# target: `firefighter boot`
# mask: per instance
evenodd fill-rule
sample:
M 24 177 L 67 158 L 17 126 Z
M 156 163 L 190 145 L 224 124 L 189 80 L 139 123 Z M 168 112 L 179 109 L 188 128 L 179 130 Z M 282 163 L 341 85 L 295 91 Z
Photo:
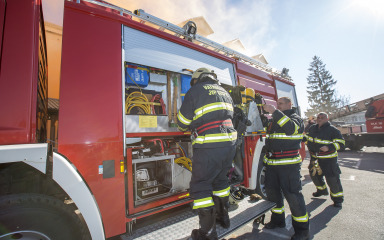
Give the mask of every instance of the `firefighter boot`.
M 342 208 L 342 203 L 340 202 L 334 202 L 334 205 L 333 206 L 338 208 Z
M 267 229 L 282 228 L 286 227 L 285 219 L 285 215 L 284 213 L 280 214 L 272 213 L 271 220 L 270 222 L 265 224 L 264 227 Z
M 271 222 L 265 224 L 264 227 L 268 229 L 273 229 L 279 227 L 277 228 L 282 228 L 286 227 L 285 221 L 284 223 L 282 223 L 276 224 L 271 221 Z
M 202 208 L 198 209 L 199 221 L 200 225 L 200 229 L 194 229 L 191 234 L 191 239 L 194 240 L 217 240 L 218 238 L 216 230 L 215 212 L 215 208 L 213 207 L 210 207 L 206 208 Z
M 295 232 L 295 233 L 291 238 L 291 240 L 306 240 L 310 239 L 309 230 L 303 230 L 305 231 Z
M 329 194 L 329 193 L 327 189 L 323 189 L 325 190 L 317 190 L 316 192 L 312 193 L 313 197 L 317 197 L 330 195 Z
M 227 228 L 226 229 L 230 227 L 230 221 L 228 213 L 229 205 L 229 196 L 223 197 L 221 197 L 213 196 L 213 198 L 216 210 L 216 222 L 220 224 L 223 228 Z

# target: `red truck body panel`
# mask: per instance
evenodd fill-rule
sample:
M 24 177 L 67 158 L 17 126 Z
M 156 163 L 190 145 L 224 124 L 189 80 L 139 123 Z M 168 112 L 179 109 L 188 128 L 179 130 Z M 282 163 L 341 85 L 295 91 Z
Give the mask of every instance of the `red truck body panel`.
M 1 60 L 2 47 L 3 35 L 4 26 L 5 22 L 4 23 L 5 16 L 5 10 L 6 4 L 5 0 L 0 0 L 0 62 Z
M 268 74 L 248 65 L 244 63 L 240 62 L 236 62 L 236 67 L 238 80 L 240 84 L 246 87 L 256 89 L 254 90 L 267 98 L 265 99 L 272 99 L 276 100 L 276 95 L 275 84 L 272 77 Z
M 273 76 L 256 68 L 241 62 L 237 61 L 236 64 L 237 79 L 239 84 L 249 88 L 255 89 L 255 91 L 261 94 L 264 98 L 266 104 L 271 104 L 277 106 L 276 102 L 278 97 L 277 93 L 275 80 L 277 80 L 293 86 L 294 86 L 293 82 L 288 81 L 282 78 L 275 76 Z
M 373 118 L 367 118 L 366 121 L 367 132 L 370 133 L 384 133 L 384 99 L 380 99 L 382 100 L 378 100 L 371 103 L 370 106 L 374 108 L 374 116 L 371 117 Z
M 243 173 L 244 171 L 244 179 L 242 183 L 244 186 L 249 187 L 249 179 L 251 175 L 252 169 L 252 164 L 254 156 L 253 148 L 254 150 L 255 148 L 255 147 L 260 138 L 259 136 L 248 136 L 246 137 L 245 138 L 244 155 L 244 157 L 245 155 L 243 164 L 244 168 Z
M 67 7 L 64 16 L 64 23 L 62 63 L 60 93 L 59 136 L 58 148 L 59 152 L 67 157 L 76 167 L 95 196 L 103 219 L 106 237 L 110 237 L 125 232 L 125 191 L 124 174 L 120 173 L 120 161 L 124 159 L 123 152 L 122 93 L 121 50 L 121 26 L 118 22 L 94 16 L 89 12 L 82 12 Z M 115 177 L 104 179 L 102 174 L 98 173 L 99 166 L 108 160 L 114 160 Z
M 370 106 L 372 106 L 375 110 L 375 115 L 372 117 L 376 119 L 383 118 L 384 118 L 384 99 L 380 99 L 382 100 L 377 100 L 371 103 Z
M 3 32 L 1 56 L 0 83 L 0 102 L 10 104 L 0 104 L 0 110 L 1 114 L 0 123 L 0 145 L 33 143 L 36 142 L 36 111 L 38 72 L 39 40 L 39 28 L 41 0 L 29 0 L 30 4 L 18 4 L 18 1 L 7 1 L 6 3 L 2 0 L 0 6 L 0 24 Z
M 380 119 L 367 119 L 366 122 L 367 132 L 370 133 L 384 133 L 384 118 Z

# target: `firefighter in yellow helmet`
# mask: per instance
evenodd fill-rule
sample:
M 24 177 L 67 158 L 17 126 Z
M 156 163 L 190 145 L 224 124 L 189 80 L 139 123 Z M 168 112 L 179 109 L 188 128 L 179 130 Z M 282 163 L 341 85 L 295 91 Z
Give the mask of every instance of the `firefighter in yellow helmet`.
M 233 102 L 228 92 L 220 86 L 215 73 L 207 68 L 199 68 L 193 73 L 191 81 L 191 88 L 186 94 L 182 105 L 178 114 L 178 126 L 180 131 L 192 131 L 191 135 L 193 148 L 193 161 L 192 176 L 190 184 L 190 196 L 194 199 L 193 206 L 198 212 L 200 225 L 200 229 L 194 229 L 191 234 L 191 239 L 217 239 L 216 225 L 216 221 L 221 224 L 224 228 L 229 228 L 230 222 L 228 214 L 230 187 L 228 183 L 228 179 L 226 175 L 230 168 L 235 154 L 235 146 L 237 137 L 237 133 L 232 124 L 233 112 Z

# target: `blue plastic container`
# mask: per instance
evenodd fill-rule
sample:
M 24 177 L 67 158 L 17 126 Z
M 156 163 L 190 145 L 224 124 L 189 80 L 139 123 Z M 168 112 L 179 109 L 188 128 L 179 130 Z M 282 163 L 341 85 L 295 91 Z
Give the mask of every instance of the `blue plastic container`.
M 148 86 L 149 82 L 149 68 L 144 66 L 130 63 L 125 63 L 125 83 L 128 85 L 134 86 L 138 86 L 144 88 Z
M 184 99 L 184 97 L 186 93 L 187 93 L 191 86 L 190 85 L 191 79 L 193 77 L 189 75 L 185 75 L 181 74 L 181 92 L 182 102 Z

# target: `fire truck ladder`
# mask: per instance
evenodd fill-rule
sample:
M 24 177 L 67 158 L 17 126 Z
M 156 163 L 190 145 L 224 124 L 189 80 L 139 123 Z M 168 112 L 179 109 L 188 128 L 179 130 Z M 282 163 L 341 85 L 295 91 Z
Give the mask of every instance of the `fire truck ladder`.
M 137 18 L 143 24 L 147 22 L 158 26 L 161 31 L 167 30 L 173 32 L 175 36 L 179 37 L 183 37 L 191 41 L 199 42 L 201 46 L 208 48 L 214 51 L 239 60 L 254 66 L 259 69 L 284 78 L 289 81 L 292 81 L 290 77 L 282 72 L 271 67 L 265 64 L 243 54 L 218 43 L 195 33 L 196 29 L 191 33 L 189 26 L 194 24 L 196 26 L 192 21 L 187 22 L 187 23 L 183 28 L 161 19 L 147 13 L 141 9 L 135 10 L 134 13 L 130 11 L 112 4 L 103 1 L 89 0 L 81 0 L 87 2 L 116 10 L 120 12 L 120 15 L 124 16 L 126 14 L 134 18 Z M 80 0 L 75 1 L 80 2 Z

